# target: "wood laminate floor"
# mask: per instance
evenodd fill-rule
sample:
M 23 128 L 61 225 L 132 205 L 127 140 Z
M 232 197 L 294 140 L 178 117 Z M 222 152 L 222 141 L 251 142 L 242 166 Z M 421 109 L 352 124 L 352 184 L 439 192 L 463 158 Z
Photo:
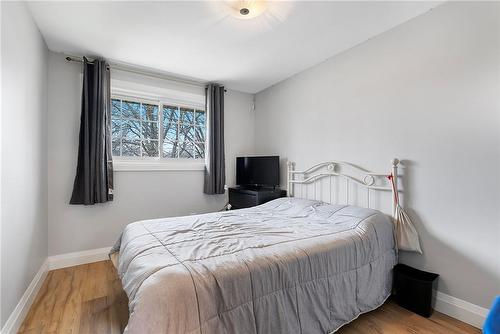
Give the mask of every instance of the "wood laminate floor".
M 110 261 L 103 261 L 94 263 L 50 271 L 18 333 L 66 333 L 113 334 L 122 332 L 128 320 L 128 313 L 127 298 L 122 288 L 114 268 Z M 481 333 L 478 329 L 437 312 L 429 319 L 423 318 L 404 309 L 389 301 L 378 309 L 363 315 L 336 333 L 343 334 L 397 334 L 401 333 L 416 334 L 429 334 L 452 333 L 460 334 Z

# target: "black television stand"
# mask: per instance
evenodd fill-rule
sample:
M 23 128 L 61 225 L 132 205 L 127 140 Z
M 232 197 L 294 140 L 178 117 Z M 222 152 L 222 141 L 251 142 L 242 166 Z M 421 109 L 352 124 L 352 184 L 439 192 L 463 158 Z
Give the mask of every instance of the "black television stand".
M 269 187 L 249 186 L 229 187 L 229 203 L 232 209 L 239 209 L 246 208 L 262 204 L 274 199 L 286 196 L 286 191 L 280 189 Z

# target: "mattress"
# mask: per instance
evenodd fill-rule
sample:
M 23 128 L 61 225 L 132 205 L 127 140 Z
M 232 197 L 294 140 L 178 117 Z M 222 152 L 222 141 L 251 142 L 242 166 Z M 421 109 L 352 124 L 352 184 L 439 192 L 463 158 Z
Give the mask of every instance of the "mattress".
M 372 310 L 381 305 L 390 294 L 392 283 L 392 268 L 397 262 L 392 222 L 387 215 L 375 210 L 294 198 L 280 198 L 262 205 L 246 209 L 190 216 L 140 221 L 127 225 L 111 253 L 115 255 L 118 273 L 129 299 L 130 318 L 125 333 L 201 333 L 205 334 L 242 333 L 330 333 L 356 318 L 359 314 Z

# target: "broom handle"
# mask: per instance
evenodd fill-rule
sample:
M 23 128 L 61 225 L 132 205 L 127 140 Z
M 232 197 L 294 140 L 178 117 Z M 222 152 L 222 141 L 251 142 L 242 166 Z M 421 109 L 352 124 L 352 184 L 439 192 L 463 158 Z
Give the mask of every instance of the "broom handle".
M 391 161 L 392 165 L 392 172 L 389 178 L 391 182 L 393 195 L 393 208 L 392 206 L 393 212 L 393 216 L 396 220 L 396 209 L 399 204 L 399 200 L 398 189 L 397 184 L 398 186 L 398 166 L 400 161 L 396 158 Z
M 399 220 L 397 214 L 397 207 L 399 204 L 399 200 L 396 183 L 395 182 L 396 177 L 393 176 L 398 174 L 394 174 L 392 173 L 388 176 L 388 177 L 391 183 L 393 195 L 393 217 L 395 225 L 393 232 L 395 245 L 396 253 L 398 253 L 399 247 L 398 232 L 397 226 L 399 222 Z

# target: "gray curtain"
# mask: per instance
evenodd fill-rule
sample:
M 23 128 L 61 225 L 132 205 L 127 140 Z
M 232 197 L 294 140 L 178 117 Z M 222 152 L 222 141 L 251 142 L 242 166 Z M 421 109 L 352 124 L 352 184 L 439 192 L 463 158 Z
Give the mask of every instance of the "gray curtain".
M 111 129 L 110 73 L 108 64 L 102 60 L 97 60 L 90 62 L 84 57 L 83 64 L 83 83 L 78 155 L 77 169 L 70 204 L 78 204 L 91 205 L 111 201 L 113 197 L 113 172 L 110 135 Z
M 206 108 L 208 117 L 207 122 L 208 127 L 207 132 L 207 152 L 205 173 L 204 186 L 204 194 L 223 194 L 225 191 L 225 163 L 224 140 L 224 87 L 217 84 L 209 84 L 206 89 Z

